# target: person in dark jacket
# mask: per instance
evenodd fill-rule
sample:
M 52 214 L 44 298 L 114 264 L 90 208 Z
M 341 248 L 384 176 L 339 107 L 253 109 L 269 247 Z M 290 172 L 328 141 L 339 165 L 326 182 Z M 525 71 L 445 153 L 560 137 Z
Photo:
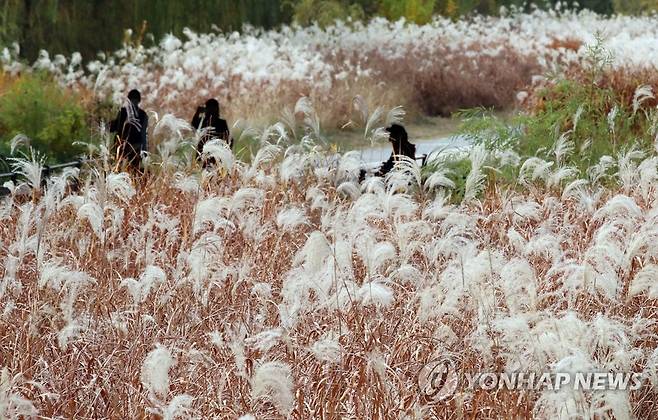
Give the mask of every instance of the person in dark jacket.
M 114 148 L 118 161 L 118 165 L 125 164 L 131 169 L 136 171 L 140 171 L 141 159 L 142 152 L 148 151 L 148 140 L 147 136 L 148 126 L 148 117 L 145 111 L 138 106 L 141 101 L 141 95 L 138 90 L 132 89 L 128 95 L 128 100 L 119 112 L 115 120 L 110 123 L 110 131 L 115 134 L 115 141 Z
M 220 118 L 220 109 L 219 102 L 214 98 L 206 101 L 205 106 L 198 107 L 192 120 L 191 126 L 198 130 L 208 129 L 203 134 L 197 145 L 197 160 L 201 160 L 204 145 L 209 141 L 215 139 L 223 139 L 232 149 L 233 143 L 226 120 Z M 214 159 L 210 158 L 203 162 L 204 167 L 210 165 L 214 164 Z
M 404 126 L 397 124 L 393 124 L 385 130 L 389 133 L 389 141 L 391 143 L 393 150 L 389 159 L 385 162 L 382 165 L 375 175 L 383 177 L 384 176 L 393 169 L 400 156 L 405 156 L 415 161 L 415 156 L 416 146 L 408 141 L 408 136 Z

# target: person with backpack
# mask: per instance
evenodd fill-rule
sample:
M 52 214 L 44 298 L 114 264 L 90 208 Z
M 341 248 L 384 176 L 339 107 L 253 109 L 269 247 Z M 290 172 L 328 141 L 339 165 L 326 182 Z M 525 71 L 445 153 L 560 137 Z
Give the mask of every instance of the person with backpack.
M 205 106 L 198 106 L 191 123 L 192 127 L 201 131 L 201 137 L 197 145 L 197 160 L 200 161 L 202 160 L 203 147 L 208 141 L 216 139 L 223 139 L 229 146 L 232 150 L 233 142 L 226 120 L 220 118 L 220 107 L 219 102 L 213 98 L 206 101 Z M 203 161 L 203 166 L 206 167 L 215 163 L 213 158 L 209 158 Z
M 141 95 L 138 90 L 134 89 L 129 92 L 126 103 L 121 108 L 115 120 L 110 123 L 110 132 L 115 134 L 114 152 L 117 159 L 117 166 L 125 165 L 131 170 L 137 172 L 141 172 L 141 161 L 142 153 L 148 151 L 148 117 L 145 111 L 138 106 L 141 101 Z

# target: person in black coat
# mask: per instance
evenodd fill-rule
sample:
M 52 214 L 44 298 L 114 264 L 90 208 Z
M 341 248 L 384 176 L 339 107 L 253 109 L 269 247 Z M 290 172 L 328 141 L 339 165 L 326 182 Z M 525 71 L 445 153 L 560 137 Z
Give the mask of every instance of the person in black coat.
M 392 170 L 400 156 L 405 156 L 415 161 L 415 156 L 416 146 L 408 141 L 408 136 L 404 126 L 397 124 L 393 124 L 385 130 L 389 133 L 389 141 L 391 143 L 393 150 L 391 155 L 387 161 L 382 164 L 382 165 L 375 175 L 382 177 Z
M 226 120 L 220 118 L 220 109 L 219 102 L 215 99 L 210 99 L 205 103 L 205 107 L 202 106 L 198 107 L 192 120 L 191 124 L 196 130 L 209 129 L 202 136 L 197 145 L 197 160 L 201 160 L 204 145 L 209 141 L 215 139 L 223 139 L 232 149 L 233 143 Z M 204 167 L 210 165 L 214 164 L 214 159 L 210 158 L 203 162 Z
M 141 95 L 138 90 L 132 89 L 128 95 L 128 101 L 120 110 L 115 120 L 110 123 L 110 132 L 115 133 L 115 137 L 114 150 L 119 161 L 127 164 L 129 168 L 136 171 L 140 171 L 141 159 L 142 152 L 148 151 L 148 142 L 147 138 L 148 124 L 148 117 L 145 111 L 138 106 L 141 101 Z

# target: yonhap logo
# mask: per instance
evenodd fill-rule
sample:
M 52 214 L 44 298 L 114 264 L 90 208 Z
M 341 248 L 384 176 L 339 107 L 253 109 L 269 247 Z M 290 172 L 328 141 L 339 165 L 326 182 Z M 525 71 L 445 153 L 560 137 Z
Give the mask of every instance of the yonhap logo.
M 436 402 L 445 400 L 455 395 L 458 389 L 471 392 L 479 389 L 485 391 L 508 390 L 556 391 L 565 390 L 586 392 L 607 391 L 636 391 L 646 382 L 646 376 L 638 372 L 611 372 L 607 371 L 561 372 L 534 372 L 530 371 L 494 372 L 468 372 L 458 371 L 454 360 L 447 357 L 430 361 L 419 371 L 417 380 L 421 395 L 427 402 Z
M 456 365 L 452 359 L 448 358 L 440 358 L 432 361 L 424 365 L 420 371 L 418 377 L 418 383 L 421 394 L 426 401 L 431 402 L 443 401 L 454 395 L 459 383 L 459 377 L 456 370 Z

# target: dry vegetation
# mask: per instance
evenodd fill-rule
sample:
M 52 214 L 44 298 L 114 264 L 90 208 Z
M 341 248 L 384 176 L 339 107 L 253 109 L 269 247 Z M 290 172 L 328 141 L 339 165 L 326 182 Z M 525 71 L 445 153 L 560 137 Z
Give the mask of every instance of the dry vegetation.
M 143 178 L 132 179 L 127 173 L 105 173 L 100 165 L 79 192 L 67 192 L 65 176 L 52 178 L 49 188 L 26 197 L 15 192 L 0 206 L 1 336 L 0 358 L 3 368 L 0 402 L 3 416 L 31 415 L 85 418 L 192 417 L 299 418 L 557 418 L 571 415 L 651 418 L 656 416 L 656 302 L 656 158 L 635 152 L 620 155 L 603 175 L 619 180 L 618 187 L 603 190 L 596 181 L 576 180 L 563 187 L 547 187 L 563 168 L 546 168 L 530 183 L 524 163 L 519 180 L 527 186 L 527 195 L 499 190 L 495 184 L 483 185 L 484 149 L 474 148 L 466 202 L 454 206 L 446 200 L 440 171 L 422 187 L 412 187 L 416 169 L 396 171 L 387 188 L 374 178 L 360 186 L 354 182 L 359 163 L 349 153 L 333 164 L 316 152 L 266 144 L 249 165 L 234 161 L 229 151 L 218 146 L 213 152 L 221 167 L 200 173 L 170 162 Z M 497 392 L 460 390 L 449 400 L 433 403 L 424 400 L 415 381 L 424 363 L 446 354 L 456 359 L 462 372 L 500 371 L 520 363 L 523 370 L 554 371 L 560 366 L 619 371 L 644 371 L 646 386 L 634 392 Z M 473 198 L 485 187 L 483 199 Z
M 281 121 L 263 130 L 234 128 L 235 140 L 259 143 L 244 163 L 219 141 L 209 142 L 204 149 L 219 165 L 202 171 L 189 154 L 199 135 L 173 114 L 154 115 L 146 176 L 112 171 L 107 137 L 96 152 L 100 160 L 80 176 L 81 184 L 71 188 L 76 169 L 54 176 L 41 189 L 39 161 L 17 160 L 14 165 L 25 175 L 23 185 L 6 184 L 12 194 L 0 200 L 0 418 L 60 418 L 408 418 L 657 418 L 658 205 L 656 139 L 655 75 L 639 64 L 630 73 L 613 64 L 597 81 L 602 96 L 610 86 L 615 97 L 596 102 L 601 115 L 568 108 L 556 126 L 535 124 L 543 151 L 530 157 L 477 144 L 468 153 L 465 170 L 440 157 L 426 174 L 413 162 L 403 162 L 385 179 L 358 180 L 362 163 L 355 152 L 337 156 L 321 148 L 320 121 L 363 120 L 365 141 L 382 140 L 383 128 L 403 116 L 399 107 L 385 112 L 386 105 L 412 104 L 419 112 L 448 113 L 456 106 L 509 104 L 527 78 L 555 64 L 581 63 L 584 36 L 563 39 L 550 36 L 582 21 L 581 32 L 609 23 L 625 39 L 624 19 L 608 21 L 586 14 L 538 14 L 469 22 L 438 21 L 423 27 L 375 22 L 360 28 L 294 29 L 252 36 L 190 34 L 186 44 L 170 37 L 156 47 L 128 46 L 86 75 L 71 63 L 54 64 L 45 56 L 34 67 L 52 71 L 62 83 L 83 90 L 87 99 L 144 85 L 145 103 L 161 111 L 193 108 L 200 97 L 220 96 L 230 117 L 270 120 L 258 112 L 298 104 Z M 427 401 L 417 384 L 419 372 L 427 362 L 449 356 L 463 373 L 510 370 L 642 372 L 644 385 L 636 391 L 472 391 L 461 383 L 454 395 L 443 401 Z M 594 117 L 607 137 L 642 131 L 642 147 L 627 138 L 585 161 L 580 137 Z M 236 57 L 232 73 L 217 72 L 211 53 L 219 47 Z M 554 82 L 538 79 L 526 99 L 528 110 L 542 111 L 542 88 Z M 621 103 L 637 125 L 615 133 L 615 106 Z M 500 43 L 482 43 L 482 29 L 493 23 Z M 444 35 L 460 40 L 466 33 L 470 42 L 441 45 L 427 41 Z M 21 65 L 4 63 L 7 73 L 21 73 Z M 547 34 L 537 46 L 529 34 Z M 353 57 L 367 45 L 361 63 Z M 653 21 L 637 18 L 640 29 Z M 256 55 L 265 61 L 247 66 Z M 369 103 L 385 106 L 368 112 Z M 298 62 L 303 70 L 287 72 Z M 365 89 L 371 96 L 353 97 Z M 575 165 L 590 162 L 582 171 Z

